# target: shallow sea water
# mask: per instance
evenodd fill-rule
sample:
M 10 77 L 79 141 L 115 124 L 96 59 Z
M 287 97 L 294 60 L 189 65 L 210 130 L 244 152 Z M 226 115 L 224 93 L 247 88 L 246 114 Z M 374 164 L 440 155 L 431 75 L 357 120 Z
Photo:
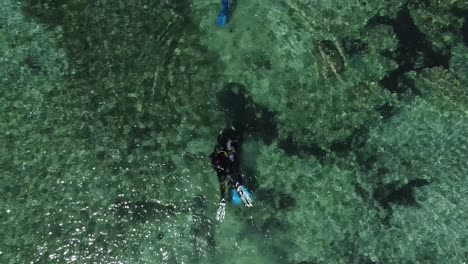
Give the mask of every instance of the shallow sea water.
M 412 241 L 412 237 L 404 235 L 411 222 L 421 216 L 406 216 L 406 207 L 384 208 L 391 203 L 406 206 L 412 202 L 410 197 L 378 200 L 379 190 L 375 182 L 357 184 L 365 181 L 358 166 L 360 151 L 347 156 L 339 151 L 341 145 L 327 152 L 321 144 L 301 148 L 287 140 L 279 141 L 279 133 L 289 133 L 277 128 L 274 115 L 282 111 L 284 92 L 262 94 L 262 87 L 273 86 L 278 79 L 269 72 L 285 62 L 285 73 L 309 67 L 305 74 L 285 81 L 298 86 L 309 80 L 317 86 L 322 78 L 340 74 L 340 67 L 354 61 L 335 62 L 333 58 L 343 51 L 324 45 L 320 52 L 331 61 L 322 62 L 304 43 L 315 39 L 299 25 L 309 25 L 299 11 L 303 1 L 236 1 L 229 24 L 224 28 L 215 27 L 215 18 L 220 7 L 219 1 L 133 1 L 87 0 L 63 1 L 4 0 L 0 8 L 1 147 L 0 168 L 1 201 L 0 208 L 0 263 L 340 263 L 398 263 L 394 255 L 408 254 L 407 263 L 419 263 L 425 253 L 414 256 L 388 241 Z M 218 204 L 218 183 L 208 159 L 219 131 L 230 121 L 241 123 L 244 129 L 243 164 L 246 186 L 254 192 L 254 208 L 227 206 L 225 223 L 216 222 L 215 215 Z M 434 251 L 449 249 L 450 259 L 462 261 L 468 254 L 458 249 L 467 243 L 466 229 L 451 247 L 430 246 Z M 433 146 L 458 146 L 447 150 L 461 154 L 467 135 L 454 133 L 454 138 Z M 379 144 L 393 146 L 393 141 L 379 140 L 379 124 L 368 118 L 360 125 L 371 127 L 370 138 Z M 452 210 L 447 215 L 460 215 L 467 197 L 448 195 Z M 437 226 L 435 219 L 423 241 L 423 245 L 446 226 Z M 448 236 L 466 227 L 467 223 L 459 220 L 449 224 Z M 329 100 L 338 110 L 349 96 L 343 93 Z M 397 227 L 388 227 L 386 215 L 393 208 Z M 431 189 L 425 189 L 418 195 L 426 205 L 432 196 Z M 448 173 L 461 182 L 462 169 Z M 327 94 L 331 91 L 311 90 L 311 94 Z M 297 105 L 302 94 L 291 93 Z M 376 236 L 388 237 L 380 246 Z M 280 157 L 267 157 L 277 149 Z M 392 247 L 394 253 L 385 253 L 385 247 Z M 466 112 L 456 117 L 466 121 Z M 454 121 L 461 132 L 465 126 Z M 431 106 L 427 113 L 439 113 Z M 330 134 L 342 136 L 335 128 Z M 396 66 L 384 62 L 382 68 Z M 438 258 L 429 263 L 444 263 Z M 347 82 L 337 77 L 333 82 Z M 250 90 L 249 84 L 260 88 Z M 316 175 L 312 182 L 308 176 Z

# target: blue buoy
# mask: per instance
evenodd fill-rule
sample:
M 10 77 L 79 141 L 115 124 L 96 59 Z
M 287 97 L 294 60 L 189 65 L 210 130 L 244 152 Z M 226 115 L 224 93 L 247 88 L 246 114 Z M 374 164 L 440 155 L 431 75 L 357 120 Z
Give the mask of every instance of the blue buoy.
M 231 200 L 232 204 L 236 206 L 240 204 L 241 204 L 241 198 L 239 194 L 235 188 L 232 188 L 231 191 Z M 251 199 L 249 200 L 253 200 L 253 198 L 250 192 L 243 186 L 241 186 L 243 193 Z
M 221 5 L 222 3 L 222 7 L 217 17 L 217 21 L 216 22 L 219 27 L 224 27 L 226 24 L 228 20 L 229 12 L 229 0 L 222 0 Z
M 241 204 L 241 199 L 238 193 L 235 189 L 236 188 L 232 188 L 231 191 L 231 200 L 232 204 L 236 206 Z

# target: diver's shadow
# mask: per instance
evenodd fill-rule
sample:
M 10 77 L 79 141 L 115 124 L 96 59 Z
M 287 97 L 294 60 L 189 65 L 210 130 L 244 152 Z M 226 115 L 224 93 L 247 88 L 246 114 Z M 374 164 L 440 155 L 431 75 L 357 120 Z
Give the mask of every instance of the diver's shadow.
M 277 125 L 275 119 L 275 114 L 267 108 L 256 104 L 249 95 L 245 86 L 238 83 L 231 82 L 226 84 L 221 91 L 217 94 L 219 104 L 221 109 L 219 109 L 225 113 L 225 118 L 229 124 L 234 126 L 239 132 L 241 136 L 241 142 L 247 139 L 261 140 L 266 144 L 270 144 L 274 141 L 278 134 L 277 129 Z M 239 165 L 245 174 L 250 176 L 244 178 L 246 185 L 254 192 L 259 186 L 255 174 L 255 168 L 245 166 Z M 238 159 L 242 161 L 243 152 L 241 143 L 238 155 Z
M 254 139 L 260 139 L 267 144 L 271 144 L 278 134 L 275 118 L 275 114 L 267 108 L 256 104 L 249 95 L 245 86 L 238 83 L 231 82 L 226 84 L 217 96 L 221 109 L 225 114 L 227 120 L 238 129 L 240 133 Z

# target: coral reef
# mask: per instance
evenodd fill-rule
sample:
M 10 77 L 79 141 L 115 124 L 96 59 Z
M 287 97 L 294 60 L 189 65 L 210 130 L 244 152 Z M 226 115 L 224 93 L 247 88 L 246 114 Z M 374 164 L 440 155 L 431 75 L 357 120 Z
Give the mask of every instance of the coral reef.
M 342 1 L 332 0 L 238 1 L 226 28 L 219 30 L 213 22 L 219 9 L 219 1 L 121 1 L 5 0 L 0 8 L 0 182 L 0 237 L 0 263 L 124 262 L 137 263 L 463 263 L 468 257 L 467 212 L 468 84 L 468 6 L 466 1 Z M 215 223 L 218 182 L 207 160 L 220 128 L 228 123 L 234 123 L 244 134 L 245 141 L 241 153 L 245 183 L 254 195 L 254 210 L 228 206 L 226 223 Z

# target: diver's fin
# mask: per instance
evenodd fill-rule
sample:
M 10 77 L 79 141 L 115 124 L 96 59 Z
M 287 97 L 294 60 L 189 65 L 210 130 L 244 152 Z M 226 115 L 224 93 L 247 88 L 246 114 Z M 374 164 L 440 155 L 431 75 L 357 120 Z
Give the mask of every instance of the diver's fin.
M 231 191 L 231 201 L 234 206 L 236 206 L 240 205 L 241 201 L 241 199 L 238 192 L 237 193 L 236 189 L 232 188 Z
M 253 205 L 252 200 L 249 193 L 248 192 L 241 184 L 240 186 L 238 186 L 237 190 L 240 196 L 242 201 L 243 201 L 245 206 L 248 207 L 252 207 Z
M 216 219 L 221 222 L 223 222 L 225 217 L 225 202 L 221 202 L 221 203 L 217 211 Z

